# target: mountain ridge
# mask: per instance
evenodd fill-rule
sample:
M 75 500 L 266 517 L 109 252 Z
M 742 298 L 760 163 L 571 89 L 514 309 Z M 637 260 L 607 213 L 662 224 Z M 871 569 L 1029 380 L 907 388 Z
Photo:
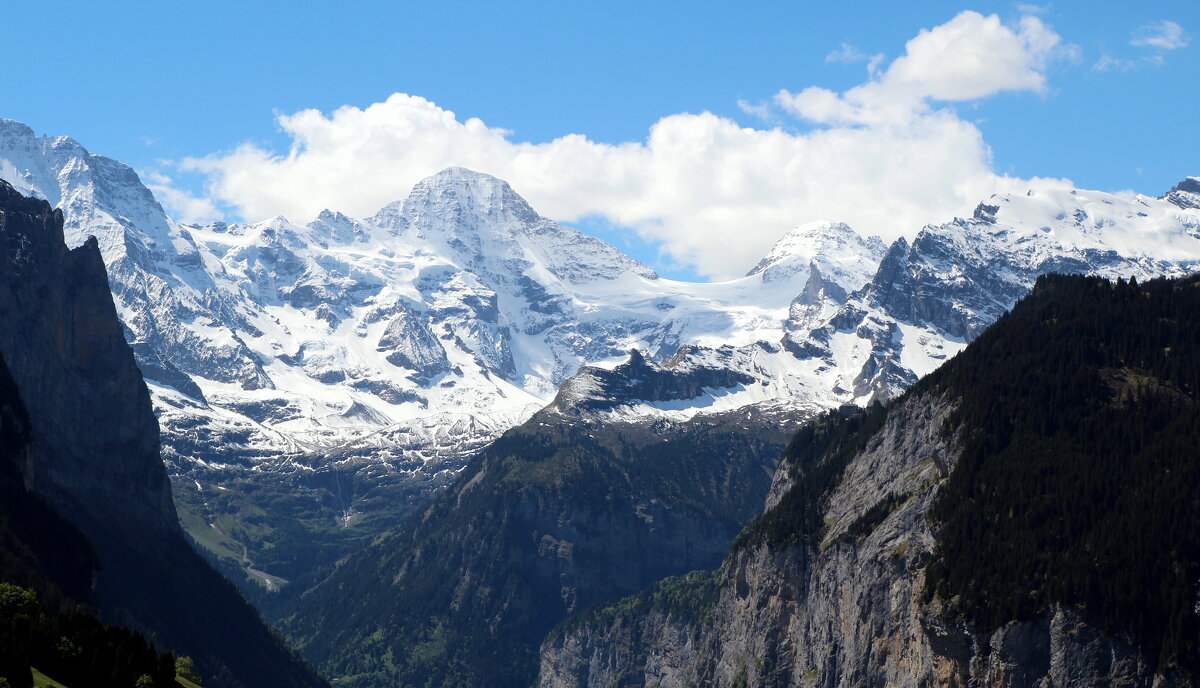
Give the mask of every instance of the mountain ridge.
M 604 242 L 540 217 L 506 182 L 454 167 L 419 183 L 413 193 L 363 220 L 328 210 L 306 225 L 285 220 L 192 226 L 171 222 L 132 170 L 63 138 L 41 137 L 8 119 L 0 127 L 0 174 L 63 201 L 68 227 L 94 228 L 129 342 L 150 385 L 177 500 L 195 528 L 250 509 L 268 491 L 274 500 L 304 493 L 304 504 L 274 507 L 226 557 L 241 561 L 243 546 L 258 568 L 293 578 L 311 561 L 323 562 L 394 524 L 452 482 L 476 451 L 554 400 L 564 382 L 579 389 L 586 377 L 617 368 L 635 348 L 653 365 L 693 371 L 721 371 L 714 387 L 697 377 L 689 398 L 611 397 L 601 412 L 614 417 L 679 420 L 748 407 L 777 407 L 803 413 L 890 398 L 951 357 L 1050 270 L 1147 277 L 1184 273 L 1200 266 L 1200 210 L 1186 204 L 1195 192 L 1187 179 L 1160 199 L 1076 190 L 1001 196 L 982 202 L 972 217 L 928 227 L 887 247 L 837 222 L 814 222 L 791 229 L 746 277 L 722 283 L 686 283 L 665 279 Z M 305 539 L 317 541 L 325 554 L 314 558 Z

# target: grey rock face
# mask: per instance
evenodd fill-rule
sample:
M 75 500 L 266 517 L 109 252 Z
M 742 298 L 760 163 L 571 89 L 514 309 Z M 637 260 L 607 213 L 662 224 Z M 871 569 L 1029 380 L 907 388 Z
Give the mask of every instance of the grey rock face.
M 33 423 L 35 450 L 25 480 L 62 513 L 81 514 L 100 528 L 132 535 L 141 532 L 178 533 L 167 475 L 158 456 L 158 432 L 148 392 L 121 330 L 96 241 L 92 238 L 76 249 L 68 249 L 63 240 L 63 215 L 43 201 L 28 199 L 0 180 L 0 329 L 0 349 L 20 389 Z
M 563 384 L 551 407 L 560 411 L 571 412 L 610 410 L 630 403 L 663 402 L 694 399 L 702 395 L 705 389 L 731 388 L 755 382 L 753 377 L 729 368 L 691 364 L 687 359 L 686 352 L 681 352 L 663 365 L 649 361 L 637 349 L 631 351 L 627 362 L 611 370 L 587 367 Z
M 1172 188 L 1163 198 L 1182 209 L 1200 209 L 1200 177 L 1188 177 Z
M 389 363 L 413 371 L 416 380 L 426 382 L 440 374 L 448 371 L 450 367 L 445 351 L 431 330 L 428 323 L 410 307 L 403 303 L 399 303 L 393 316 L 378 343 L 378 350 L 389 352 L 387 359 Z
M 697 633 L 691 618 L 668 615 L 657 607 L 629 622 L 611 626 L 583 625 L 553 636 L 541 648 L 539 688 L 735 686 L 791 687 L 796 686 L 978 686 L 1079 687 L 1103 685 L 1158 686 L 1188 685 L 1178 677 L 1152 675 L 1147 658 L 1134 645 L 1087 625 L 1076 610 L 1058 605 L 1040 619 L 1006 624 L 991 634 L 943 621 L 939 601 L 923 602 L 924 573 L 935 541 L 926 514 L 942 480 L 956 464 L 957 448 L 940 437 L 941 422 L 954 407 L 947 399 L 931 396 L 908 397 L 862 451 L 850 461 L 825 512 L 826 535 L 818 547 L 799 544 L 777 549 L 763 545 L 734 550 L 718 572 L 718 593 L 709 624 Z M 865 536 L 851 537 L 847 530 L 873 506 L 888 498 L 900 504 Z M 773 496 L 785 489 L 787 466 L 779 467 Z

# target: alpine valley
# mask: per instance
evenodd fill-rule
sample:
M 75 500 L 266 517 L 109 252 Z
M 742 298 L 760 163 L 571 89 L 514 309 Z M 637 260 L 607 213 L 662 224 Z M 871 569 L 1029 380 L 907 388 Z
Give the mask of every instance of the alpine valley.
M 890 245 L 835 220 L 807 222 L 788 232 L 740 279 L 706 284 L 669 280 L 605 242 L 540 216 L 506 181 L 457 167 L 434 174 L 367 219 L 330 210 L 305 223 L 277 217 L 254 223 L 188 225 L 172 221 L 131 167 L 10 120 L 0 120 L 0 179 L 62 211 L 65 246 L 99 252 L 126 340 L 149 389 L 179 520 L 194 542 L 327 677 L 347 686 L 866 685 L 960 685 L 1006 674 L 981 647 L 991 642 L 1019 659 L 1047 625 L 1085 623 L 1069 607 L 1091 593 L 1060 590 L 1053 606 L 995 608 L 937 561 L 928 518 L 957 523 L 948 494 L 975 496 L 980 487 L 954 472 L 990 456 L 963 436 L 938 435 L 947 418 L 974 428 L 983 402 L 965 393 L 942 366 L 982 338 L 1046 274 L 1118 279 L 1182 278 L 1200 269 L 1200 178 L 1187 178 L 1159 198 L 1065 188 L 983 198 L 971 216 L 911 229 Z M 850 581 L 859 560 L 882 572 L 879 579 L 901 586 L 870 603 L 922 602 L 896 646 L 921 654 L 901 673 L 862 648 L 828 640 L 852 621 L 794 599 L 797 590 L 825 590 L 823 574 Z M 1146 686 L 1189 647 L 1104 620 L 1123 640 L 1087 646 L 1128 660 L 1116 675 Z M 1093 367 L 1112 389 L 1195 397 L 1171 366 L 1149 372 L 1127 361 L 1103 359 Z M 928 631 L 936 593 L 953 600 L 962 625 Z M 899 618 L 866 610 L 851 630 L 863 638 Z M 1003 685 L 1088 685 L 1048 670 Z M 746 663 L 750 655 L 786 659 L 787 672 Z M 824 651 L 796 649 L 817 636 L 806 624 L 821 624 Z M 1004 624 L 1019 617 L 1037 618 L 1005 636 Z M 900 448 L 887 460 L 871 452 L 884 445 Z M 748 649 L 745 636 L 762 633 L 765 645 Z M 1085 303 L 1087 289 L 1059 289 Z

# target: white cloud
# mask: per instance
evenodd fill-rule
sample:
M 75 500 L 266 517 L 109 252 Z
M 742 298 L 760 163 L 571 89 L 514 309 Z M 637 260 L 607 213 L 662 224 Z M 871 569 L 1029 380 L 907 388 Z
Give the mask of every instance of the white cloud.
M 857 62 L 870 60 L 870 56 L 861 51 L 857 47 L 843 41 L 838 48 L 826 55 L 825 61 L 831 63 L 851 64 Z
M 996 15 L 986 16 L 970 11 L 964 11 L 947 23 L 920 33 L 906 44 L 906 53 L 891 63 L 886 70 L 864 84 L 839 95 L 816 86 L 794 94 L 784 89 L 777 94 L 776 103 L 798 116 L 821 124 L 860 125 L 903 124 L 923 115 L 930 109 L 929 101 L 962 101 L 975 100 L 1006 91 L 1045 91 L 1045 65 L 1053 57 L 1073 58 L 1077 49 L 1073 46 L 1063 46 L 1060 37 L 1035 16 L 1023 16 L 1016 28 L 1004 25 Z
M 1160 20 L 1143 25 L 1136 30 L 1130 42 L 1133 46 L 1154 48 L 1165 51 L 1179 49 L 1188 46 L 1190 39 L 1180 24 L 1173 21 L 1165 20 Z
M 303 221 L 328 206 L 361 217 L 404 195 L 416 180 L 457 164 L 505 178 L 544 215 L 566 222 L 593 215 L 636 230 L 646 239 L 660 242 L 672 259 L 696 265 L 702 273 L 721 278 L 744 273 L 791 226 L 818 218 L 842 219 L 861 231 L 892 238 L 967 212 L 992 193 L 1067 182 L 1010 178 L 993 172 L 990 151 L 977 127 L 929 101 L 975 99 L 1008 90 L 1045 91 L 1044 66 L 1061 40 L 1035 17 L 1025 17 L 1015 29 L 973 12 L 965 12 L 943 25 L 923 32 L 907 44 L 907 52 L 866 83 L 840 95 L 821 88 L 776 95 L 776 102 L 790 112 L 826 125 L 811 131 L 746 127 L 710 113 L 668 115 L 652 125 L 645 141 L 607 144 L 576 134 L 541 143 L 513 141 L 509 132 L 472 117 L 461 122 L 454 113 L 418 96 L 399 94 L 365 108 L 344 107 L 327 114 L 311 109 L 277 118 L 293 145 L 282 154 L 248 142 L 232 151 L 184 161 L 184 168 L 208 174 L 210 194 L 251 220 L 281 214 Z M 210 209 L 196 204 L 193 215 Z
M 198 197 L 176 187 L 170 177 L 154 170 L 141 172 L 147 187 L 152 191 L 159 202 L 170 212 L 172 217 L 181 222 L 192 224 L 204 224 L 221 219 L 222 214 L 212 200 Z
M 1105 52 L 1091 67 L 1091 71 L 1102 72 L 1108 72 L 1112 71 L 1127 72 L 1138 68 L 1140 65 L 1139 61 L 1115 57 Z
M 743 99 L 738 99 L 737 104 L 738 108 L 744 113 L 765 121 L 769 121 L 777 119 L 775 113 L 768 104 L 761 102 L 757 103 L 753 103 Z
M 1160 20 L 1143 25 L 1133 32 L 1129 45 L 1150 49 L 1150 53 L 1130 58 L 1117 57 L 1105 52 L 1092 66 L 1092 71 L 1101 72 L 1129 72 L 1148 67 L 1162 67 L 1166 62 L 1165 52 L 1186 47 L 1190 41 L 1190 37 L 1178 23 L 1167 20 Z
M 873 79 L 878 73 L 879 67 L 887 57 L 882 53 L 869 55 L 848 43 L 842 42 L 838 48 L 826 55 L 825 62 L 830 63 L 851 64 L 859 62 L 867 62 L 867 72 Z

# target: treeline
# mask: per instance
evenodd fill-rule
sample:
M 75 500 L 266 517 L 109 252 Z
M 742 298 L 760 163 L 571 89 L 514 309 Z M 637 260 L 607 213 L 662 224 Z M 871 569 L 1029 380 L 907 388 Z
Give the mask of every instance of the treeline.
M 930 516 L 940 527 L 934 562 L 928 567 L 926 597 L 940 596 L 956 612 L 986 629 L 1044 613 L 1053 602 L 1076 605 L 1091 622 L 1130 637 L 1164 668 L 1200 669 L 1200 629 L 1195 611 L 1200 564 L 1200 278 L 1113 283 L 1097 278 L 1051 276 L 954 360 L 918 386 L 946 389 L 962 399 L 943 430 L 958 434 L 964 453 L 933 504 Z
M 25 688 L 32 686 L 31 667 L 37 667 L 59 682 L 72 687 L 145 688 L 175 686 L 176 662 L 170 652 L 158 652 L 140 632 L 103 624 L 94 614 L 93 578 L 100 565 L 89 539 L 31 492 L 26 491 L 17 465 L 30 444 L 30 421 L 4 361 L 0 357 L 0 687 Z
M 167 688 L 175 685 L 176 663 L 171 652 L 159 652 L 141 633 L 114 626 L 105 626 L 93 615 L 79 612 L 56 615 L 47 614 L 32 590 L 0 582 L 0 676 L 13 688 L 30 688 L 32 684 L 31 667 L 37 667 L 59 682 L 69 686 L 87 686 L 91 688 Z
M 793 484 L 775 507 L 757 517 L 740 533 L 733 546 L 734 550 L 763 543 L 779 549 L 800 542 L 816 546 L 823 537 L 826 527 L 823 519 L 829 496 L 837 485 L 848 463 L 883 425 L 888 413 L 883 405 L 876 404 L 865 410 L 850 406 L 828 412 L 808 423 L 797 432 L 782 455 L 781 462 L 786 466 Z

